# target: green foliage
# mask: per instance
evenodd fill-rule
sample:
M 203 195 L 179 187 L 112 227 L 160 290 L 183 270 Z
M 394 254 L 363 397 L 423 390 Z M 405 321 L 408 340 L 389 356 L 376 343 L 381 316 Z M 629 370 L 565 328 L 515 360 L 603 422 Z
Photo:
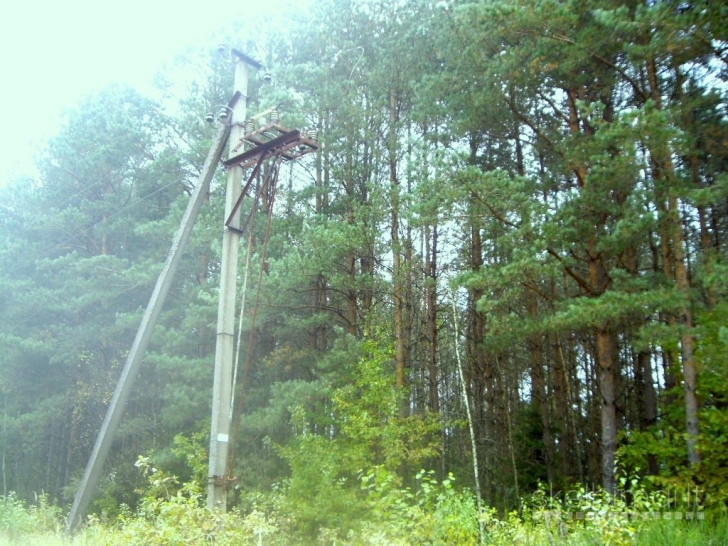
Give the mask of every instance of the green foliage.
M 700 465 L 689 467 L 685 459 L 682 426 L 684 415 L 681 404 L 676 404 L 666 416 L 661 424 L 647 431 L 632 431 L 624 437 L 624 444 L 620 450 L 620 461 L 629 468 L 646 468 L 648 457 L 653 457 L 659 462 L 660 474 L 646 478 L 658 485 L 684 491 L 698 491 L 702 502 L 709 509 L 715 509 L 725 505 L 728 495 L 728 392 L 725 379 L 728 375 L 728 344 L 721 334 L 725 330 L 727 308 L 724 302 L 714 308 L 701 314 L 696 356 L 700 359 L 702 366 L 698 389 L 703 405 L 699 413 L 701 428 L 698 445 L 702 458 Z M 681 390 L 676 389 L 672 396 L 681 402 Z
M 368 468 L 381 466 L 390 478 L 400 481 L 393 473 L 406 465 L 412 467 L 437 454 L 439 424 L 435 416 L 427 414 L 402 417 L 398 415 L 398 398 L 403 394 L 395 389 L 391 368 L 392 352 L 391 345 L 383 345 L 376 337 L 366 338 L 359 347 L 360 357 L 347 373 L 343 384 L 336 383 L 329 386 L 328 395 L 331 401 L 329 411 L 333 419 L 330 425 L 323 427 L 323 432 L 314 432 L 314 420 L 319 416 L 307 413 L 305 406 L 299 405 L 290 407 L 290 422 L 295 432 L 295 438 L 287 444 L 277 446 L 276 450 L 290 467 L 290 477 L 281 484 L 287 509 L 294 515 L 296 523 L 312 536 L 322 526 L 344 529 L 359 527 L 362 515 L 367 511 L 358 487 L 358 473 Z
M 341 442 L 345 443 L 350 468 L 365 468 L 372 465 L 381 464 L 392 471 L 403 464 L 417 466 L 438 453 L 438 441 L 437 434 L 440 427 L 438 416 L 431 414 L 403 416 L 398 416 L 399 398 L 407 394 L 395 388 L 391 365 L 393 354 L 392 345 L 382 345 L 382 334 L 376 334 L 365 339 L 361 349 L 364 355 L 353 367 L 349 383 L 332 390 L 333 409 L 340 425 Z
M 490 543 L 630 544 L 643 535 L 704 533 L 698 525 L 634 524 L 627 512 L 645 500 L 631 487 L 628 502 L 582 488 L 567 504 L 537 497 L 526 511 L 499 519 L 491 509 L 476 515 L 469 473 L 454 483 L 447 471 L 472 467 L 460 389 L 470 394 L 484 497 L 492 506 L 523 505 L 510 491 L 532 491 L 539 479 L 559 484 L 599 482 L 601 453 L 612 441 L 600 441 L 609 376 L 615 385 L 613 430 L 622 426 L 620 464 L 630 469 L 654 467 L 658 474 L 643 481 L 646 490 L 701 488 L 705 507 L 722 506 L 728 498 L 728 338 L 725 252 L 727 180 L 725 100 L 725 9 L 718 1 L 617 3 L 605 0 L 369 1 L 320 0 L 306 12 L 282 10 L 264 21 L 233 22 L 222 42 L 264 55 L 275 76 L 270 86 L 250 77 L 249 113 L 281 103 L 284 126 L 319 129 L 319 149 L 282 169 L 256 327 L 244 316 L 242 330 L 253 342 L 233 472 L 237 479 L 229 515 L 206 513 L 200 497 L 207 479 L 207 431 L 218 290 L 223 187 L 220 169 L 159 322 L 95 502 L 86 540 L 95 544 L 256 543 L 475 544 L 480 516 Z M 43 489 L 60 505 L 69 503 L 167 248 L 214 133 L 203 114 L 228 102 L 232 76 L 228 58 L 204 48 L 184 54 L 159 77 L 166 101 L 159 104 L 124 86 L 112 86 L 81 101 L 41 152 L 38 179 L 24 178 L 0 192 L 0 392 L 3 487 L 18 490 L 5 504 L 7 533 L 29 532 L 35 517 L 20 501 Z M 701 464 L 685 463 L 685 394 L 679 361 L 688 335 L 696 338 Z M 455 371 L 449 311 L 443 302 L 443 283 L 453 279 L 469 291 L 463 311 L 464 386 Z M 404 340 L 405 387 L 395 388 L 392 337 Z M 261 252 L 262 224 L 252 228 L 254 254 Z M 678 286 L 675 269 L 682 258 L 690 279 Z M 442 481 L 416 469 L 438 465 Z M 591 515 L 588 521 L 567 520 L 573 510 Z M 128 463 L 139 453 L 155 454 L 138 460 L 138 473 Z
M 413 488 L 400 488 L 397 476 L 382 467 L 377 467 L 361 477 L 362 488 L 366 493 L 366 503 L 369 509 L 368 520 L 362 527 L 361 537 L 377 537 L 365 544 L 451 544 L 474 545 L 478 543 L 478 515 L 474 497 L 471 493 L 458 491 L 453 486 L 454 478 L 451 474 L 439 484 L 434 477 L 434 472 L 420 471 L 416 476 L 416 482 Z
M 135 465 L 147 479 L 147 486 L 137 509 L 133 512 L 126 507 L 119 516 L 111 532 L 107 537 L 102 521 L 92 516 L 82 534 L 89 535 L 97 534 L 110 544 L 171 545 L 216 543 L 221 545 L 256 544 L 288 544 L 284 536 L 278 536 L 279 526 L 278 515 L 267 515 L 254 508 L 245 514 L 236 510 L 226 514 L 206 509 L 199 483 L 193 482 L 180 484 L 177 478 L 153 466 L 150 458 L 140 456 Z M 179 440 L 180 449 L 186 452 L 190 444 Z
M 183 458 L 191 473 L 190 482 L 194 483 L 199 490 L 203 490 L 206 485 L 207 479 L 208 463 L 207 448 L 205 442 L 210 434 L 206 432 L 192 433 L 190 437 L 180 434 L 174 437 L 172 452 L 177 458 Z
M 37 535 L 59 533 L 62 528 L 62 511 L 50 502 L 47 495 L 36 496 L 36 501 L 29 506 L 19 500 L 12 491 L 7 497 L 0 497 L 0 543 L 4 540 L 21 542 L 21 538 Z
M 649 524 L 641 525 L 635 535 L 634 544 L 641 546 L 657 546 L 665 544 L 679 544 L 683 546 L 717 546 L 728 543 L 728 521 L 723 517 L 714 522 L 703 522 L 687 524 L 679 520 L 661 519 L 655 520 Z
M 703 517 L 702 507 L 690 502 L 677 502 L 670 489 L 653 491 L 648 491 L 641 486 L 638 479 L 621 477 L 619 481 L 619 489 L 614 497 L 600 490 L 590 491 L 581 487 L 566 493 L 562 500 L 551 497 L 542 488 L 533 496 L 524 511 L 523 525 L 538 537 L 536 544 L 570 544 L 637 545 L 699 543 L 682 541 L 697 541 L 699 536 L 709 544 L 721 544 L 726 535 L 725 515 L 721 515 L 714 520 Z
M 381 545 L 419 546 L 472 545 L 504 546 L 512 544 L 583 546 L 596 544 L 606 546 L 656 546 L 666 544 L 723 545 L 728 537 L 728 520 L 725 516 L 687 521 L 684 506 L 676 506 L 663 492 L 647 493 L 633 480 L 622 479 L 618 496 L 578 488 L 560 498 L 550 497 L 542 487 L 525 505 L 521 516 L 514 512 L 500 519 L 493 509 L 486 509 L 478 516 L 473 493 L 456 489 L 452 474 L 438 483 L 432 472 L 420 471 L 412 487 L 401 487 L 397 476 L 380 465 L 360 477 L 361 504 L 357 529 L 347 525 L 340 527 L 332 520 L 318 528 L 314 538 L 293 524 L 288 506 L 267 503 L 259 499 L 244 510 L 233 510 L 226 514 L 206 509 L 195 485 L 183 484 L 174 494 L 159 485 L 168 478 L 160 470 L 153 471 L 148 459 L 140 457 L 138 467 L 147 473 L 149 486 L 137 511 L 126 508 L 113 524 L 91 516 L 82 530 L 68 540 L 61 539 L 62 520 L 60 512 L 42 499 L 28 509 L 13 496 L 0 500 L 0 544 L 46 545 L 69 544 L 73 546 L 201 545 L 213 543 L 225 546 L 294 545 L 313 544 L 350 546 Z M 482 520 L 485 532 L 482 543 L 479 536 L 478 517 Z

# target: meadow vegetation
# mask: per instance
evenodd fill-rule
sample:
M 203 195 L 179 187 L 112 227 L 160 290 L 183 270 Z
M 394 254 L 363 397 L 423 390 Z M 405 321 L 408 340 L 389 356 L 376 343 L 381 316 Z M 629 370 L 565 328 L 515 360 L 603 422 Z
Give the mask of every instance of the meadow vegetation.
M 39 496 L 33 503 L 25 504 L 12 494 L 0 500 L 0 545 L 49 546 L 87 546 L 258 545 L 338 545 L 343 546 L 408 545 L 548 545 L 583 546 L 677 545 L 714 546 L 728 544 L 728 519 L 724 510 L 707 508 L 690 492 L 668 494 L 663 491 L 649 491 L 634 480 L 619 479 L 621 489 L 615 497 L 601 490 L 572 489 L 565 494 L 553 495 L 542 488 L 524 502 L 520 510 L 501 515 L 489 507 L 478 512 L 475 497 L 470 491 L 460 488 L 452 475 L 439 482 L 431 472 L 420 471 L 412 487 L 403 487 L 397 476 L 380 466 L 360 475 L 357 493 L 350 498 L 343 496 L 339 512 L 328 525 L 323 514 L 314 517 L 316 507 L 299 499 L 292 503 L 288 492 L 289 484 L 282 484 L 267 494 L 254 493 L 242 495 L 238 507 L 226 513 L 207 510 L 199 482 L 179 484 L 176 478 L 152 466 L 148 458 L 140 457 L 137 466 L 149 481 L 136 511 L 124 505 L 113 518 L 104 513 L 89 516 L 84 526 L 72 536 L 63 536 L 65 523 L 61 509 L 50 505 L 45 496 Z

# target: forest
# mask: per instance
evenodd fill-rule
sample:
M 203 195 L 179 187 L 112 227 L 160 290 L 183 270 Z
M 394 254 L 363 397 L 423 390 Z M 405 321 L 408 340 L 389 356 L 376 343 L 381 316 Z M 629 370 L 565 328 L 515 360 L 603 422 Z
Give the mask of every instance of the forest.
M 65 116 L 58 134 L 49 135 L 36 160 L 37 174 L 17 177 L 0 190 L 0 537 L 17 537 L 50 518 L 55 526 L 67 514 L 147 303 L 220 122 L 204 120 L 231 100 L 234 69 L 230 46 L 258 59 L 264 68 L 251 75 L 247 106 L 250 116 L 277 105 L 281 124 L 317 135 L 317 151 L 281 165 L 276 202 L 243 201 L 242 214 L 253 218 L 239 248 L 236 351 L 239 355 L 226 516 L 204 510 L 227 169 L 219 165 L 159 320 L 82 531 L 90 544 L 123 543 L 102 533 L 127 533 L 128 544 L 644 544 L 651 526 L 666 525 L 676 533 L 700 533 L 694 544 L 728 541 L 728 126 L 728 6 L 709 0 L 443 0 L 321 0 L 309 9 L 228 23 L 205 47 L 191 48 L 159 70 L 157 99 L 120 84 L 89 95 Z M 681 513 L 681 523 L 628 516 L 669 511 Z

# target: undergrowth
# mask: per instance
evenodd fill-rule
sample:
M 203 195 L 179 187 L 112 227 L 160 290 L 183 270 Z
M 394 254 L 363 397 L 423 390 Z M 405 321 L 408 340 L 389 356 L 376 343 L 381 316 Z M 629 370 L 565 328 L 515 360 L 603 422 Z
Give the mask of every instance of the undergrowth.
M 119 516 L 109 522 L 93 515 L 75 536 L 65 539 L 62 533 L 64 522 L 60 509 L 49 504 L 43 495 L 26 505 L 13 495 L 0 499 L 0 545 L 140 546 L 209 545 L 335 545 L 339 546 L 408 545 L 561 545 L 572 546 L 593 545 L 616 546 L 673 544 L 711 546 L 728 544 L 728 519 L 722 512 L 705 513 L 697 503 L 677 505 L 674 498 L 661 492 L 646 492 L 633 481 L 622 480 L 623 487 L 615 497 L 598 490 L 576 489 L 558 498 L 541 489 L 526 502 L 520 511 L 499 518 L 494 509 L 484 508 L 479 515 L 474 495 L 458 488 L 452 475 L 439 482 L 431 472 L 419 472 L 415 487 L 401 487 L 396 476 L 380 467 L 361 474 L 359 514 L 357 520 L 342 528 L 319 526 L 314 535 L 301 533 L 306 526 L 296 519 L 306 516 L 306 508 L 287 505 L 285 486 L 267 495 L 251 495 L 237 508 L 225 514 L 207 510 L 200 487 L 194 483 L 178 484 L 176 478 L 152 467 L 148 459 L 140 458 L 136 465 L 148 476 L 149 486 L 136 511 L 122 506 Z M 484 536 L 480 538 L 478 517 L 483 522 Z

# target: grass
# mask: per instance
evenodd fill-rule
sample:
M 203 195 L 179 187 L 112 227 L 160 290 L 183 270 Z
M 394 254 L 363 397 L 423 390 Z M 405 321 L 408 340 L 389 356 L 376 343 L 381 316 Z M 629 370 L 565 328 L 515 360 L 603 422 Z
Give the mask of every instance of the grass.
M 657 520 L 639 529 L 635 537 L 635 544 L 642 546 L 674 545 L 687 546 L 723 546 L 728 545 L 728 519 L 721 517 L 713 522 L 699 522 L 689 523 L 682 521 Z
M 555 544 L 566 546 L 591 546 L 615 544 L 632 544 L 636 546 L 723 546 L 728 544 L 728 523 L 725 518 L 713 523 L 703 522 L 666 521 L 658 520 L 648 522 L 640 528 L 629 542 L 614 542 L 606 541 L 596 533 L 588 531 L 572 533 L 567 537 L 560 537 L 548 532 L 546 528 L 535 526 L 529 529 L 512 529 L 513 533 L 510 538 L 500 537 L 492 541 L 486 541 L 486 545 L 517 544 L 533 546 L 551 546 Z M 0 532 L 0 546 L 119 546 L 144 544 L 142 537 L 126 536 L 114 527 L 97 526 L 82 531 L 74 537 L 67 538 L 60 532 L 25 533 L 11 536 Z M 281 540 L 282 537 L 252 537 L 240 545 L 297 544 L 336 544 L 340 545 L 409 544 L 399 540 L 391 541 L 387 536 L 370 529 L 369 536 L 352 537 L 344 540 L 330 541 L 317 540 L 314 542 Z M 168 544 L 211 544 L 205 539 L 193 542 L 171 542 Z
M 374 526 L 368 526 L 365 531 L 339 538 L 330 530 L 315 539 L 304 539 L 279 533 L 257 534 L 253 532 L 241 533 L 229 528 L 218 540 L 210 541 L 208 536 L 189 540 L 181 535 L 175 538 L 153 532 L 153 528 L 159 529 L 159 522 L 134 519 L 125 529 L 118 525 L 102 524 L 96 521 L 72 537 L 64 537 L 60 520 L 55 529 L 49 529 L 14 531 L 0 530 L 0 546 L 128 546 L 144 544 L 192 544 L 196 545 L 219 544 L 253 545 L 308 544 L 351 546 L 380 545 L 419 545 L 421 538 L 411 543 L 406 538 L 389 536 L 388 529 L 378 529 Z M 697 521 L 651 520 L 643 522 L 631 532 L 614 528 L 606 534 L 596 526 L 582 522 L 573 526 L 560 528 L 544 522 L 525 522 L 517 518 L 492 522 L 485 545 L 496 546 L 513 544 L 527 546 L 552 546 L 556 544 L 566 546 L 665 546 L 719 546 L 728 545 L 728 518 L 721 517 L 711 521 Z M 429 544 L 461 544 L 443 538 Z
M 275 504 L 252 506 L 245 512 L 233 511 L 226 514 L 207 511 L 198 491 L 183 487 L 174 494 L 144 497 L 136 512 L 126 509 L 120 517 L 109 522 L 90 517 L 85 527 L 72 537 L 63 537 L 64 520 L 61 511 L 42 497 L 29 506 L 12 496 L 0 500 L 0 546 L 172 546 L 176 545 L 257 546 L 301 546 L 306 545 L 335 546 L 404 546 L 435 545 L 480 546 L 475 502 L 469 492 L 455 489 L 448 480 L 438 483 L 433 480 L 423 482 L 425 494 L 399 488 L 384 479 L 366 489 L 365 509 L 349 516 L 347 530 L 315 528 L 312 534 L 305 530 L 311 528 L 304 516 L 311 511 L 289 503 Z M 664 516 L 669 506 L 659 494 L 648 494 L 633 488 L 630 504 L 602 492 L 579 489 L 566 500 L 558 500 L 542 494 L 534 495 L 521 512 L 498 517 L 493 509 L 486 509 L 480 514 L 487 546 L 664 546 L 728 546 L 728 517 L 724 512 L 693 521 L 670 519 Z M 650 512 L 651 518 L 635 517 Z

